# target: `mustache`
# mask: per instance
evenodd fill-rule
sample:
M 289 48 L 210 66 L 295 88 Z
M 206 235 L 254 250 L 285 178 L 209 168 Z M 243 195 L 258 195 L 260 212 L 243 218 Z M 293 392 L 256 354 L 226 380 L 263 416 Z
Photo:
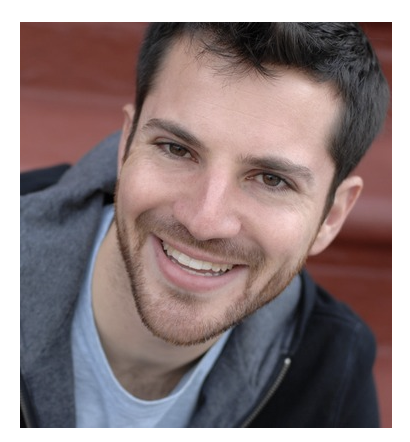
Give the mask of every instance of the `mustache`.
M 260 268 L 265 262 L 265 257 L 259 249 L 247 247 L 235 240 L 223 238 L 219 238 L 204 240 L 199 240 L 194 237 L 184 225 L 180 223 L 172 217 L 155 215 L 149 211 L 145 211 L 135 221 L 136 230 L 144 237 L 140 239 L 145 240 L 146 236 L 151 233 L 163 239 L 169 238 L 188 247 L 192 248 L 212 254 L 227 262 L 245 264 L 253 268 Z

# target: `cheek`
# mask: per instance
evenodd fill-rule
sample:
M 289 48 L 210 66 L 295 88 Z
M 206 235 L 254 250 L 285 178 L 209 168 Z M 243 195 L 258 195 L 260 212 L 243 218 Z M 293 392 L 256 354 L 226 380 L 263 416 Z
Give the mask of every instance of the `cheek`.
M 258 235 L 258 241 L 262 246 L 265 251 L 268 262 L 278 263 L 288 261 L 296 261 L 306 254 L 309 249 L 312 242 L 316 236 L 316 229 L 311 221 L 306 217 L 298 216 L 287 213 L 285 216 L 283 213 L 272 217 L 265 217 L 265 222 L 259 227 L 260 235 Z
M 124 210 L 132 211 L 138 213 L 152 209 L 161 210 L 165 213 L 169 213 L 177 200 L 186 200 L 187 194 L 187 189 L 192 189 L 198 178 L 192 173 L 184 172 L 160 158 L 152 157 L 148 155 L 139 155 L 137 153 L 129 157 L 123 166 L 120 175 L 118 196 L 118 200 Z
M 164 190 L 168 189 L 162 185 L 156 173 L 148 167 L 146 167 L 142 164 L 128 164 L 126 163 L 121 171 L 117 193 L 117 198 L 118 208 L 128 213 L 132 213 L 133 217 L 147 210 L 149 210 L 165 199 Z

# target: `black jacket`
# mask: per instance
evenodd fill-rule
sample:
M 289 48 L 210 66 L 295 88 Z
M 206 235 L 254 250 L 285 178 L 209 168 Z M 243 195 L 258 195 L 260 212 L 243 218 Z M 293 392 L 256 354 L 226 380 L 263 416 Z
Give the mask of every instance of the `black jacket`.
M 375 355 L 375 342 L 372 333 L 362 320 L 345 305 L 335 300 L 321 288 L 303 271 L 301 275 L 302 291 L 297 313 L 297 326 L 289 345 L 283 348 L 279 364 L 269 361 L 269 320 L 274 304 L 266 306 L 246 320 L 234 330 L 222 354 L 204 384 L 197 409 L 190 423 L 191 427 L 259 427 L 263 428 L 288 427 L 375 427 L 379 426 L 377 401 L 372 372 Z M 69 334 L 78 286 L 90 244 L 86 239 L 94 233 L 99 215 L 99 208 L 107 199 L 111 199 L 115 177 L 101 183 L 90 175 L 106 176 L 101 171 L 115 169 L 115 147 L 117 140 L 115 135 L 73 169 L 68 166 L 21 175 L 21 193 L 27 195 L 21 199 L 21 384 L 21 426 L 75 427 L 73 388 Z M 51 267 L 61 289 L 60 299 L 54 301 L 55 289 L 52 283 L 46 279 Z M 66 260 L 72 259 L 72 253 L 77 253 L 76 263 L 68 279 Z M 246 372 L 253 363 L 257 360 L 257 370 L 250 375 Z M 54 305 L 50 312 L 41 308 L 42 302 Z M 71 249 L 71 231 L 75 232 L 76 247 Z M 76 215 L 77 211 L 85 212 L 78 225 Z

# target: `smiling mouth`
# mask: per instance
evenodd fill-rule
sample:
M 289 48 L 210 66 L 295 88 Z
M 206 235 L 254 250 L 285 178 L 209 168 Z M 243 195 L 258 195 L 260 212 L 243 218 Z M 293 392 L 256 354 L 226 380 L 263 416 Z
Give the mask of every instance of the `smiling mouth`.
M 207 261 L 198 260 L 184 254 L 168 244 L 162 241 L 162 246 L 165 253 L 168 258 L 175 263 L 179 265 L 182 269 L 191 274 L 201 276 L 212 277 L 221 276 L 225 274 L 231 270 L 235 266 L 232 264 L 222 264 L 214 263 Z

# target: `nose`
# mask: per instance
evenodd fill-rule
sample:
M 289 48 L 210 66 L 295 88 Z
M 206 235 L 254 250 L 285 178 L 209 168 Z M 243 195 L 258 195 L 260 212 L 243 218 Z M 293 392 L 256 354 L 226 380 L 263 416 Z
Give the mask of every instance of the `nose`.
M 177 220 L 187 228 L 193 237 L 203 241 L 211 239 L 226 239 L 235 237 L 241 229 L 240 210 L 240 205 L 237 199 L 237 191 L 234 184 L 224 172 L 218 172 L 208 176 L 198 177 L 185 188 L 178 197 L 174 205 L 174 215 Z

